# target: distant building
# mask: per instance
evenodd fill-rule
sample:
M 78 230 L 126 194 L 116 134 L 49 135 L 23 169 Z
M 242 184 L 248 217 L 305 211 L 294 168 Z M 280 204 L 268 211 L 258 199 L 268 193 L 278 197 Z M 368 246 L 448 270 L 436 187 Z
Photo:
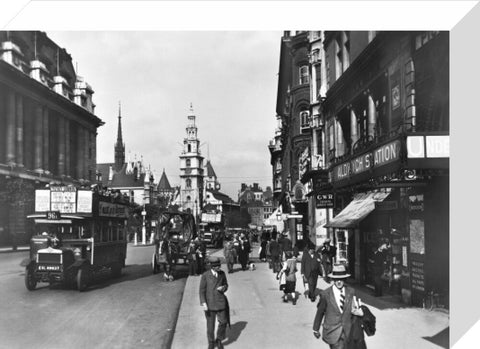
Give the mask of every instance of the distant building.
M 83 185 L 92 184 L 95 180 L 96 148 L 97 128 L 104 124 L 94 113 L 95 106 L 92 97 L 94 92 L 91 86 L 75 72 L 70 54 L 51 40 L 43 31 L 2 31 L 0 35 L 0 238 L 0 245 L 13 245 L 27 243 L 33 230 L 31 224 L 24 218 L 34 211 L 34 190 L 48 183 Z
M 123 140 L 121 118 L 121 109 L 119 104 L 117 140 L 114 146 L 114 153 L 115 163 L 101 163 L 97 164 L 97 170 L 96 175 L 98 184 L 105 186 L 114 190 L 118 190 L 123 194 L 128 196 L 130 201 L 139 205 L 148 204 L 153 204 L 155 200 L 157 188 L 154 183 L 154 176 L 150 169 L 144 166 L 143 159 L 139 160 L 125 162 L 125 144 Z
M 260 227 L 264 225 L 264 221 L 270 217 L 274 210 L 272 203 L 273 194 L 270 186 L 264 192 L 257 182 L 250 186 L 242 182 L 238 200 L 239 204 L 242 208 L 246 208 L 251 218 L 251 227 Z
M 196 118 L 191 104 L 189 115 L 187 116 L 188 122 L 186 129 L 187 138 L 184 138 L 182 151 L 180 155 L 180 180 L 181 178 L 180 190 L 174 202 L 182 211 L 189 211 L 197 218 L 201 211 L 201 207 L 203 202 L 204 169 L 203 162 L 203 157 L 200 150 L 200 141 L 198 137 L 198 129 L 195 123 Z
M 158 204 L 162 207 L 168 208 L 174 199 L 176 190 L 175 188 L 171 186 L 164 169 L 163 170 L 163 171 L 160 179 L 158 183 L 156 192 L 157 194 L 157 204 Z

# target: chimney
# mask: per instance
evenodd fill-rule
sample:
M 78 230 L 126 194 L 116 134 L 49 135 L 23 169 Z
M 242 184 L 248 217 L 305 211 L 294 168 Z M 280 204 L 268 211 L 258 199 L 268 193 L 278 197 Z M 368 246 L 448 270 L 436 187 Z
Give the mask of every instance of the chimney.
M 47 81 L 49 73 L 44 63 L 39 60 L 35 59 L 30 62 L 30 77 L 38 81 L 43 84 L 48 86 L 48 82 Z
M 18 46 L 11 41 L 4 41 L 6 42 L 2 42 L 0 50 L 0 59 L 19 69 L 21 69 L 22 62 L 23 58 L 23 54 Z
M 241 186 L 241 192 L 244 192 L 245 191 L 247 187 L 245 183 L 242 183 Z

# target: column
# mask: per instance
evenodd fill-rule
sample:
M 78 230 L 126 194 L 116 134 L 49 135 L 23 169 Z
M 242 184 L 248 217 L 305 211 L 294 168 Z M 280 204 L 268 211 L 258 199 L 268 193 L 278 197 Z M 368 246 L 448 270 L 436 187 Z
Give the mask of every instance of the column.
M 15 149 L 16 141 L 15 133 L 16 129 L 16 123 L 15 116 L 16 118 L 15 105 L 15 95 L 12 91 L 8 91 L 6 97 L 6 118 L 7 122 L 6 127 L 6 160 L 7 164 L 12 165 L 16 165 L 16 153 Z
M 354 108 L 352 107 L 350 107 L 350 123 L 351 135 L 352 151 L 353 153 L 353 148 L 355 144 L 358 140 L 358 130 L 357 119 Z
M 58 122 L 59 131 L 58 138 L 58 174 L 61 175 L 65 175 L 65 137 L 65 122 L 62 116 L 60 115 Z
M 16 97 L 16 162 L 18 166 L 23 167 L 24 165 L 24 112 L 23 97 L 17 94 Z
M 84 179 L 83 170 L 83 164 L 84 160 L 83 153 L 84 152 L 82 132 L 82 128 L 78 127 L 77 129 L 76 127 L 76 143 L 77 153 L 75 166 L 76 168 L 76 179 Z
M 89 170 L 91 170 L 91 162 L 89 156 L 90 135 L 90 134 L 87 128 L 85 128 L 83 133 L 84 139 L 84 179 L 88 180 L 92 180 L 91 179 L 89 175 Z
M 47 107 L 43 107 L 43 134 L 42 138 L 43 142 L 43 168 L 46 173 L 49 173 L 50 166 L 49 165 L 49 111 Z
M 376 108 L 375 103 L 371 94 L 370 92 L 368 95 L 368 121 L 367 119 L 368 125 L 368 135 L 372 137 L 373 140 L 375 137 L 376 117 Z
M 71 156 L 70 151 L 71 153 L 70 144 L 70 123 L 68 119 L 64 119 L 65 139 L 65 174 L 70 177 L 71 175 Z
M 43 113 L 42 106 L 37 104 L 34 109 L 35 128 L 34 131 L 34 169 L 39 172 L 43 172 L 43 145 L 42 141 L 43 133 Z

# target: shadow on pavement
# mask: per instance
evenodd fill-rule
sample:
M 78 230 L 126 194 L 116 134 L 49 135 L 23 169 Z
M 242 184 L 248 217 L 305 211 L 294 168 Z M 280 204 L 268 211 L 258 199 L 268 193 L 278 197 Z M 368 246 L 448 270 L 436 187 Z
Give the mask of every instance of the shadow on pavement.
M 108 272 L 103 275 L 96 276 L 93 281 L 87 289 L 86 292 L 95 290 L 96 289 L 100 289 L 124 282 L 131 281 L 151 276 L 158 277 L 159 281 L 166 282 L 163 277 L 163 269 L 158 274 L 154 275 L 150 264 L 132 264 L 126 266 L 122 271 L 122 275 L 118 278 L 112 278 Z M 174 274 L 175 280 L 183 279 L 188 277 L 188 266 L 181 265 L 177 265 Z
M 446 327 L 446 328 L 435 335 L 431 337 L 421 337 L 424 339 L 428 341 L 444 348 L 449 348 L 449 327 Z
M 231 326 L 227 331 L 228 335 L 228 339 L 222 344 L 227 345 L 237 341 L 242 331 L 246 328 L 247 322 L 245 321 L 240 321 L 233 324 Z

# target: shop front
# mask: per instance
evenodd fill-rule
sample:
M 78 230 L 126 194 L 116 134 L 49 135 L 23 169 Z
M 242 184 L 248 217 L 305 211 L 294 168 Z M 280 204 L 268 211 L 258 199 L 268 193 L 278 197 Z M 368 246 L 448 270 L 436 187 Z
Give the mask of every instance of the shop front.
M 435 297 L 438 304 L 448 307 L 449 231 L 449 217 L 448 136 L 436 135 L 431 136 L 415 134 L 413 137 L 408 135 L 374 146 L 369 150 L 333 167 L 331 171 L 332 187 L 336 197 L 334 210 L 338 213 L 323 226 L 329 229 L 337 248 L 336 262 L 345 263 L 356 282 L 375 289 L 377 285 L 376 293 L 400 296 L 405 303 L 421 306 Z M 383 258 L 378 258 L 379 247 L 382 251 Z M 377 290 L 381 279 L 381 290 Z

